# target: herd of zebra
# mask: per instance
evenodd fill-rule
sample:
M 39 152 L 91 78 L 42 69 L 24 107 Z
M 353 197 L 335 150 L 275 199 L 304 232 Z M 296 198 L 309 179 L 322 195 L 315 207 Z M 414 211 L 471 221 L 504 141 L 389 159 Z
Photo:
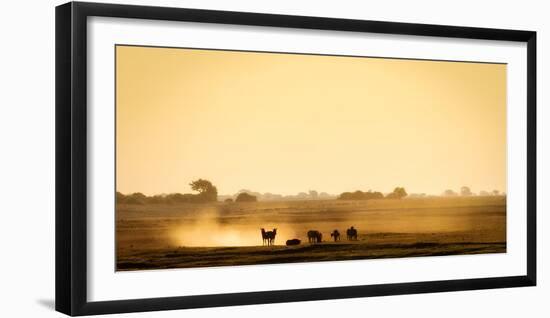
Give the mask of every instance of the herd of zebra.
M 269 246 L 274 245 L 275 239 L 277 232 L 276 228 L 271 231 L 267 231 L 263 228 L 261 229 L 262 239 L 263 245 Z M 309 230 L 307 233 L 308 240 L 310 244 L 322 243 L 322 233 L 317 230 Z M 346 236 L 349 241 L 356 241 L 358 232 L 352 225 L 351 227 L 346 230 Z M 335 242 L 340 241 L 340 232 L 336 229 L 331 232 L 331 237 Z M 298 245 L 301 243 L 301 239 L 290 239 L 286 241 L 286 246 Z

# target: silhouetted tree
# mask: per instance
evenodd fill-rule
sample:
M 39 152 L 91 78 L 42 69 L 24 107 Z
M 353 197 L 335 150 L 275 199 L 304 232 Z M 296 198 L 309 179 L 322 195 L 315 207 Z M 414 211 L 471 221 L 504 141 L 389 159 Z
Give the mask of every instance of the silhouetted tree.
M 242 192 L 236 197 L 235 202 L 257 202 L 257 197 L 249 194 L 245 192 Z
M 309 198 L 314 200 L 318 198 L 319 196 L 317 191 L 313 190 L 309 190 Z
M 203 179 L 199 179 L 190 183 L 191 189 L 200 193 L 197 196 L 197 202 L 213 202 L 217 201 L 217 193 L 218 195 L 217 189 L 210 181 Z
M 117 204 L 124 203 L 125 203 L 126 199 L 126 196 L 120 192 L 117 191 L 116 194 L 116 202 Z
M 461 191 L 460 191 L 462 196 L 472 196 L 473 194 L 470 189 L 470 188 L 466 186 L 462 186 L 464 187 L 461 187 Z
M 407 194 L 406 190 L 402 187 L 396 187 L 393 192 L 388 194 L 386 197 L 386 198 L 391 199 L 400 199 L 407 196 Z
M 492 193 L 493 195 L 498 196 L 500 194 L 499 190 L 493 190 Z
M 147 198 L 143 193 L 137 192 L 130 195 L 126 196 L 125 203 L 132 204 L 142 204 L 146 203 Z

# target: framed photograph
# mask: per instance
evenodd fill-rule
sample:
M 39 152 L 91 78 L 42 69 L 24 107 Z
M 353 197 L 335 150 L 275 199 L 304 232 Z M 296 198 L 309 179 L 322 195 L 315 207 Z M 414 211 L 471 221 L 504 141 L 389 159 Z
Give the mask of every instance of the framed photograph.
M 56 310 L 71 315 L 84 315 L 483 289 L 536 285 L 536 32 L 525 31 L 174 8 L 72 2 L 56 7 Z

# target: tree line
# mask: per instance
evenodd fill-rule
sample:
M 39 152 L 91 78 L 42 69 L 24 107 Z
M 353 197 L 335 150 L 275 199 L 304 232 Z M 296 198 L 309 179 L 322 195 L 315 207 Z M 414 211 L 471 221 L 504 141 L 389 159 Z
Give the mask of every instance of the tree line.
M 349 200 L 395 199 L 401 199 L 408 196 L 408 194 L 404 187 L 396 187 L 393 191 L 385 195 L 381 192 L 369 190 L 365 192 L 358 190 L 354 192 L 344 192 L 335 197 L 324 193 L 319 194 L 317 191 L 311 190 L 307 193 L 299 193 L 298 195 L 282 196 L 268 193 L 264 194 L 254 192 L 246 190 L 241 190 L 236 196 L 220 196 L 220 200 L 227 203 L 234 202 L 250 202 L 280 200 L 314 200 L 319 199 L 324 200 L 328 199 Z M 145 194 L 138 192 L 126 195 L 116 191 L 116 203 L 135 204 L 146 204 L 150 203 L 155 204 L 192 203 L 209 203 L 218 201 L 218 193 L 217 189 L 210 181 L 203 179 L 197 179 L 189 184 L 192 190 L 198 193 L 174 193 L 163 195 L 146 196 Z M 444 191 L 442 196 L 472 196 L 476 195 L 466 186 L 462 186 L 459 193 L 449 189 Z M 496 190 L 490 192 L 480 191 L 479 196 L 489 196 L 506 195 Z M 412 194 L 411 197 L 418 197 L 419 195 Z
M 447 197 L 460 196 L 476 196 L 474 195 L 483 196 L 494 196 L 505 195 L 505 193 L 502 193 L 498 190 L 493 190 L 489 192 L 487 191 L 482 190 L 477 194 L 471 191 L 470 187 L 466 186 L 462 186 L 459 192 L 455 192 L 454 190 L 450 189 L 446 189 L 442 194 L 442 195 Z
M 236 194 L 230 195 L 222 195 L 218 196 L 218 200 L 226 202 L 231 202 L 233 201 L 238 202 L 242 200 L 241 202 L 249 202 L 245 200 L 254 200 L 249 198 L 246 196 L 241 196 L 242 193 L 245 193 L 251 196 L 256 197 L 256 201 L 296 201 L 319 200 L 327 200 L 336 199 L 337 196 L 330 194 L 326 192 L 319 192 L 315 190 L 310 190 L 307 192 L 301 192 L 294 194 L 285 195 L 267 192 L 263 193 L 246 189 L 240 189 Z
M 404 187 L 396 187 L 392 192 L 384 196 L 382 192 L 368 190 L 370 191 L 365 192 L 358 190 L 354 192 L 345 192 L 341 194 L 336 198 L 339 200 L 360 200 L 383 199 L 400 199 L 405 197 L 408 195 Z
M 165 203 L 169 204 L 176 203 L 202 203 L 215 202 L 217 201 L 218 193 L 217 189 L 210 181 L 203 179 L 198 179 L 189 184 L 192 190 L 198 192 L 197 194 L 187 193 L 184 194 L 180 193 L 175 193 L 164 195 L 147 196 L 139 192 L 127 195 L 125 195 L 119 192 L 116 193 L 116 203 L 136 204 L 157 203 Z
M 217 189 L 210 181 L 203 179 L 198 179 L 189 184 L 192 190 L 199 193 L 174 193 L 163 195 L 158 195 L 148 196 L 142 193 L 138 192 L 126 195 L 116 191 L 116 204 L 163 204 L 186 203 L 206 203 L 218 201 L 218 193 Z M 385 196 L 380 192 L 374 192 L 370 190 L 367 192 L 358 191 L 352 192 L 345 192 L 335 198 L 340 200 L 360 200 L 381 199 L 385 198 L 390 199 L 400 199 L 408 195 L 406 191 L 403 187 L 396 187 L 393 191 Z M 250 193 L 247 191 L 243 190 L 235 196 L 235 199 L 222 196 L 222 200 L 227 203 L 233 202 L 258 202 L 258 197 L 255 192 Z M 289 199 L 319 199 L 334 198 L 327 194 L 322 193 L 320 196 L 316 191 L 312 190 L 307 194 L 305 193 L 294 196 L 288 196 Z M 287 198 L 286 196 L 281 198 Z

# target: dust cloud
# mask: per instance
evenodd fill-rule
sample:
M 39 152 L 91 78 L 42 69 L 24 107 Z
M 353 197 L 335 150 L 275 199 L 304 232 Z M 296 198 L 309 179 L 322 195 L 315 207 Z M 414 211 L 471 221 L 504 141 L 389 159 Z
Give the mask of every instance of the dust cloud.
M 193 220 L 186 220 L 174 226 L 170 233 L 170 237 L 173 243 L 178 246 L 195 247 L 252 246 L 263 245 L 261 231 L 263 227 L 267 232 L 276 229 L 275 245 L 284 245 L 286 240 L 296 236 L 296 230 L 287 224 L 279 222 L 266 222 L 260 218 L 248 216 L 246 217 L 232 217 L 228 218 L 220 215 L 219 211 L 215 209 L 202 210 Z

